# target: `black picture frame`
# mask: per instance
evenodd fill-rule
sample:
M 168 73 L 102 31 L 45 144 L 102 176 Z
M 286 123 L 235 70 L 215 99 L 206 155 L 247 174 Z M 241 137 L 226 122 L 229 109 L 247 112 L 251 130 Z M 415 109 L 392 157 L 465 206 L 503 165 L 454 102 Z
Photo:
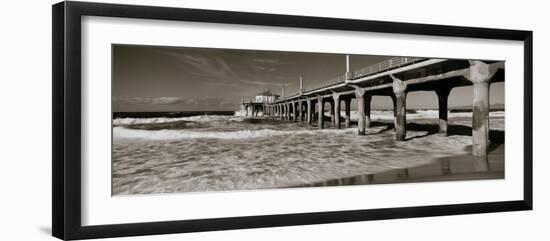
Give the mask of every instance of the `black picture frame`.
M 63 239 L 81 239 L 190 232 L 299 225 L 390 219 L 496 212 L 526 210 L 532 210 L 532 77 L 533 33 L 529 31 L 406 23 L 267 14 L 175 8 L 65 1 L 52 6 L 53 41 L 52 48 L 53 78 L 52 163 L 52 230 L 53 236 Z M 523 199 L 507 201 L 393 208 L 306 213 L 204 219 L 89 226 L 81 225 L 81 92 L 81 20 L 82 16 L 93 16 L 221 23 L 337 30 L 365 31 L 369 32 L 474 38 L 523 41 L 524 45 L 524 190 Z

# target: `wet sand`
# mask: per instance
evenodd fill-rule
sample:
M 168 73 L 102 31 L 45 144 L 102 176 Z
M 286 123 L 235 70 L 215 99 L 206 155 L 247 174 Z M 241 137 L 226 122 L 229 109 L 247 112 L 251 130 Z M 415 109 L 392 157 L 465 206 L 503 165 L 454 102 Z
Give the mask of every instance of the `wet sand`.
M 296 187 L 314 187 L 327 186 L 350 185 L 382 184 L 399 183 L 426 182 L 449 181 L 474 180 L 504 179 L 504 146 L 502 143 L 486 157 L 475 157 L 471 155 L 458 155 L 439 158 L 432 163 L 408 168 L 397 169 L 379 173 L 360 175 L 329 180 L 321 182 L 298 186 Z

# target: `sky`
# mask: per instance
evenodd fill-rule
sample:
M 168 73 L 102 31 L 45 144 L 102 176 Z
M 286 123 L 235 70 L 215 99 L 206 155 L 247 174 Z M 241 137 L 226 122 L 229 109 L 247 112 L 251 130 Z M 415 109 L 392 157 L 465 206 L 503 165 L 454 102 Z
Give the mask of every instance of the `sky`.
M 288 96 L 298 92 L 300 73 L 304 79 L 304 88 L 312 87 L 322 81 L 344 74 L 346 70 L 345 54 L 292 52 L 253 50 L 144 46 L 113 45 L 112 60 L 113 65 L 112 82 L 113 112 L 193 111 L 225 111 L 238 110 L 241 99 L 247 100 L 269 88 L 273 94 L 281 94 L 281 89 L 285 87 L 285 95 Z M 437 108 L 437 98 L 434 92 L 410 92 L 407 99 L 407 108 L 422 109 Z M 470 86 L 452 89 L 449 99 L 449 106 L 463 106 L 472 104 L 472 91 Z M 391 57 L 366 55 L 350 55 L 350 67 L 352 71 L 386 60 Z M 490 104 L 504 103 L 504 83 L 491 84 Z M 390 108 L 392 105 L 390 97 L 373 97 L 372 109 Z

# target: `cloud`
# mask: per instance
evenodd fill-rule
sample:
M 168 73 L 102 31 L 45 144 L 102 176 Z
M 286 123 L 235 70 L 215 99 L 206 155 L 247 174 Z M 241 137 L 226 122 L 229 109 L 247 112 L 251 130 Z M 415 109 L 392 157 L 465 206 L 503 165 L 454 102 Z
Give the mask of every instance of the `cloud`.
M 143 104 L 164 105 L 168 105 L 173 104 L 186 103 L 186 100 L 181 98 L 175 97 L 159 97 L 155 98 L 147 97 L 135 97 L 133 98 L 113 98 L 113 102 L 116 104 Z
M 272 74 L 279 70 L 275 67 L 280 63 L 278 59 L 268 58 L 247 58 L 243 56 L 236 63 L 228 61 L 223 54 L 218 54 L 215 52 L 191 53 L 185 53 L 170 51 L 163 51 L 163 53 L 174 58 L 185 66 L 186 73 L 199 77 L 208 79 L 209 85 L 237 87 L 239 84 L 258 85 L 263 87 L 270 86 L 287 86 L 287 83 L 280 83 L 281 80 L 270 81 L 265 79 L 258 79 L 257 74 L 252 72 L 263 72 Z M 245 72 L 242 68 L 237 68 L 233 65 L 240 63 L 250 66 Z
M 235 105 L 235 101 L 226 100 L 219 98 L 192 98 L 170 97 L 134 97 L 132 98 L 113 98 L 114 104 L 121 105 L 125 104 L 138 105 L 155 105 L 159 106 L 168 105 L 194 106 L 207 106 L 211 107 L 216 106 Z
M 285 86 L 289 86 L 290 84 L 291 83 L 286 83 L 268 82 L 264 81 L 250 80 L 240 80 L 239 82 L 247 84 L 250 84 L 264 86 L 278 86 L 280 87 Z
M 234 78 L 239 76 L 227 62 L 220 57 L 215 55 L 196 54 L 178 53 L 179 52 L 164 51 L 164 53 L 177 59 L 190 68 L 190 72 L 196 75 L 203 76 L 207 76 L 211 78 L 224 79 L 230 77 Z
M 275 67 L 270 67 L 255 65 L 257 66 L 252 66 L 252 69 L 258 71 L 260 71 L 265 72 L 263 71 L 269 72 L 273 72 L 277 70 Z
M 251 60 L 258 63 L 267 64 L 276 64 L 280 63 L 279 59 L 263 58 L 256 58 Z

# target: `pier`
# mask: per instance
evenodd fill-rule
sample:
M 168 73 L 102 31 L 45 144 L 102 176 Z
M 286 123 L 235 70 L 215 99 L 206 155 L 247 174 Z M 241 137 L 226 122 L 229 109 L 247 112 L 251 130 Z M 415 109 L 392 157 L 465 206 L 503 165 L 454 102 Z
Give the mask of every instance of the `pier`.
M 357 135 L 365 135 L 366 131 L 370 126 L 370 113 L 372 96 L 389 96 L 393 102 L 395 135 L 395 141 L 405 141 L 407 129 L 406 122 L 406 102 L 408 93 L 416 91 L 434 91 L 437 96 L 439 111 L 439 135 L 446 136 L 447 132 L 448 97 L 453 88 L 464 86 L 473 86 L 472 125 L 472 136 L 473 140 L 472 155 L 477 156 L 487 156 L 489 141 L 489 97 L 490 83 L 504 82 L 504 61 L 488 61 L 400 57 L 392 58 L 374 65 L 351 71 L 349 65 L 349 56 L 346 56 L 346 72 L 340 76 L 321 82 L 309 89 L 303 89 L 303 76 L 300 76 L 300 89 L 294 94 L 277 98 L 269 101 L 241 102 L 248 116 L 254 116 L 261 111 L 264 115 L 276 117 L 284 120 L 306 122 L 310 125 L 316 125 L 320 129 L 325 128 L 325 117 L 324 113 L 327 106 L 331 114 L 330 120 L 334 128 L 350 127 L 351 102 L 355 98 L 357 105 L 356 110 L 358 114 Z M 340 116 L 343 108 L 345 115 Z

